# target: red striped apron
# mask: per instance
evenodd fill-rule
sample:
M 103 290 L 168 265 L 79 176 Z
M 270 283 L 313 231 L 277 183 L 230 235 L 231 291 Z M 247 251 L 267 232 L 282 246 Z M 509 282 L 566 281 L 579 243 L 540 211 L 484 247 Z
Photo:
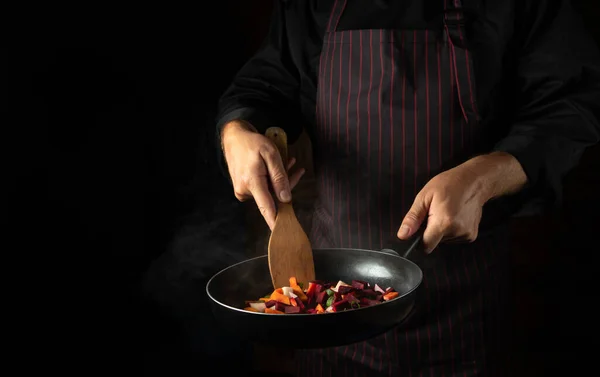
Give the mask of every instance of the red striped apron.
M 474 89 L 472 60 L 466 44 L 460 0 L 446 2 L 439 29 L 407 30 L 372 29 L 338 31 L 337 26 L 348 0 L 336 0 L 327 25 L 319 68 L 317 104 L 316 161 L 319 193 L 310 238 L 316 247 L 341 247 L 379 249 L 397 247 L 396 231 L 418 192 L 430 178 L 467 158 L 479 140 L 480 128 Z M 484 350 L 493 342 L 494 315 L 499 305 L 498 276 L 505 267 L 500 251 L 506 238 L 496 232 L 467 245 L 441 246 L 429 256 L 415 259 L 424 271 L 424 288 L 412 317 L 398 328 L 375 339 L 342 347 L 297 352 L 297 376 L 465 376 L 490 375 L 490 370 L 499 368 Z

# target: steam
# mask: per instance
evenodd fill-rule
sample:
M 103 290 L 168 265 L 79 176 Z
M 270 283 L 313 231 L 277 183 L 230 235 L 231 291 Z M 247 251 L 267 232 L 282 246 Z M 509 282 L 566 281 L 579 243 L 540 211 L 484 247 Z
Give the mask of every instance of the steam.
M 152 264 L 146 276 L 143 289 L 148 299 L 156 303 L 172 318 L 182 325 L 193 350 L 205 354 L 219 356 L 235 354 L 238 358 L 246 346 L 238 339 L 233 339 L 221 328 L 212 315 L 205 289 L 207 281 L 221 269 L 251 257 L 252 252 L 248 245 L 248 233 L 245 222 L 244 205 L 233 199 L 217 200 L 201 209 L 189 217 L 166 252 Z

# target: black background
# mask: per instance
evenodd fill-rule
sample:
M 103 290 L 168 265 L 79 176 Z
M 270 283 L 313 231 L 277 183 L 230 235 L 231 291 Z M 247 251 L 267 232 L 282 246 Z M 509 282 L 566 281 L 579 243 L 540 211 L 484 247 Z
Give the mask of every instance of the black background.
M 37 308 L 33 321 L 41 325 L 33 342 L 43 355 L 60 349 L 64 357 L 53 359 L 53 365 L 74 366 L 80 371 L 109 370 L 138 371 L 137 375 L 197 375 L 214 367 L 226 367 L 222 360 L 193 352 L 182 325 L 141 298 L 138 285 L 152 262 L 166 250 L 180 228 L 191 221 L 199 227 L 209 227 L 225 208 L 237 208 L 230 188 L 218 169 L 214 139 L 215 102 L 237 70 L 256 48 L 268 24 L 270 1 L 229 0 L 209 3 L 130 6 L 101 4 L 95 7 L 36 10 L 27 30 L 27 41 L 5 56 L 14 69 L 24 69 L 26 74 L 17 81 L 14 93 L 25 91 L 24 109 L 18 111 L 18 125 L 7 163 L 16 173 L 10 180 L 9 223 L 18 226 L 16 248 L 27 265 L 40 264 L 44 273 L 33 289 Z M 559 368 L 574 374 L 593 364 L 593 356 L 587 343 L 598 335 L 593 309 L 598 285 L 593 278 L 598 246 L 593 235 L 597 230 L 598 157 L 598 147 L 588 152 L 581 165 L 567 180 L 565 207 L 555 215 L 515 223 L 515 271 L 520 312 L 516 314 L 527 353 L 523 355 L 524 368 Z M 590 30 L 599 37 L 596 20 L 600 14 L 595 0 L 581 1 Z M 546 359 L 545 366 L 533 365 L 539 359 Z M 27 277 L 31 268 L 24 268 L 21 276 Z

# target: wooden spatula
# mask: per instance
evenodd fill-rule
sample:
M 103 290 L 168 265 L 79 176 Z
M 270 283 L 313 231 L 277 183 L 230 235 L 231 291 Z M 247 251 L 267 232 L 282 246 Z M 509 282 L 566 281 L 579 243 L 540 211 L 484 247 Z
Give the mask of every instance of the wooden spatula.
M 306 234 L 298 221 L 291 203 L 282 203 L 277 200 L 277 213 L 275 225 L 271 234 L 268 246 L 268 261 L 273 284 L 275 288 L 289 286 L 289 277 L 296 277 L 298 283 L 303 283 L 304 287 L 308 287 L 308 282 L 315 279 L 314 261 L 310 242 Z M 284 166 L 286 166 L 288 161 L 287 144 L 287 135 L 281 128 L 274 127 L 267 129 L 265 136 L 275 143 L 280 153 Z

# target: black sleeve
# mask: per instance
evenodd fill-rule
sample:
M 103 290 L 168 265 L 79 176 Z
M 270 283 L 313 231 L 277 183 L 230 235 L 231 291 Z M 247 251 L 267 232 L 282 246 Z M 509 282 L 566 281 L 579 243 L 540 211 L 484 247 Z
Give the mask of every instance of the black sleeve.
M 221 147 L 221 130 L 224 125 L 233 120 L 241 120 L 249 122 L 261 133 L 265 132 L 268 127 L 275 126 L 280 127 L 286 131 L 290 144 L 302 133 L 303 126 L 300 120 L 299 92 L 300 88 L 298 70 L 294 65 L 291 58 L 286 25 L 286 12 L 280 1 L 275 1 L 268 33 L 262 45 L 255 55 L 242 67 L 220 99 L 218 104 L 216 132 L 219 153 L 218 160 L 224 174 L 229 177 L 224 156 Z
M 275 1 L 269 31 L 260 49 L 241 69 L 234 78 L 231 84 L 219 100 L 217 123 L 218 134 L 223 125 L 233 120 L 244 120 L 249 122 L 261 133 L 271 126 L 277 126 L 283 128 L 288 134 L 288 139 L 294 140 L 303 130 L 300 121 L 299 92 L 300 88 L 298 70 L 291 60 L 286 27 L 286 13 L 279 1 Z
M 528 178 L 528 195 L 542 200 L 545 205 L 556 205 L 560 203 L 562 187 L 562 179 L 567 172 L 576 166 L 585 148 L 598 142 L 600 133 L 600 59 L 597 47 L 583 29 L 582 21 L 567 0 L 531 0 L 524 14 L 524 23 L 519 25 L 520 52 L 517 71 L 518 89 L 516 94 L 518 106 L 516 121 L 507 136 L 496 145 L 495 150 L 508 152 L 516 157 L 521 164 Z

